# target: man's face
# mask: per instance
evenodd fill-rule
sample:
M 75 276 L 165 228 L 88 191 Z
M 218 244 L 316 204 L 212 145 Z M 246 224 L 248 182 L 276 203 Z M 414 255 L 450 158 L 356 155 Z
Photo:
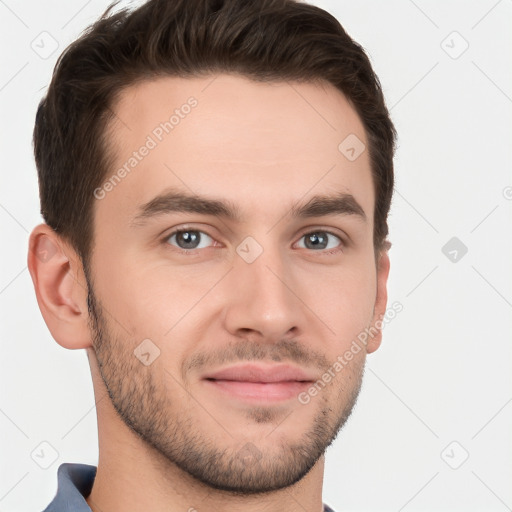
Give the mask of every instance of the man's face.
M 89 276 L 92 330 L 99 367 L 113 404 L 125 422 L 170 462 L 212 487 L 247 493 L 280 488 L 298 481 L 312 468 L 349 416 L 359 391 L 366 353 L 377 348 L 370 345 L 358 353 L 308 401 L 299 399 L 326 372 L 376 318 L 377 275 L 373 244 L 373 215 L 375 198 L 367 149 L 353 161 L 337 148 L 352 133 L 367 145 L 362 123 L 343 95 L 332 86 L 292 83 L 260 84 L 238 76 L 220 75 L 206 78 L 162 78 L 125 89 L 113 109 L 116 118 L 108 130 L 115 158 L 105 180 L 118 176 L 96 194 L 94 243 Z M 225 203 L 225 207 L 187 202 L 178 194 Z M 311 203 L 313 196 L 333 199 L 318 207 Z

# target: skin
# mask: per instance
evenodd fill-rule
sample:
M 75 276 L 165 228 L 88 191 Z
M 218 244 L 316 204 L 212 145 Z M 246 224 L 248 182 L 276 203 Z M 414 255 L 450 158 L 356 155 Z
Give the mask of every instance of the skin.
M 170 512 L 188 510 L 296 511 L 299 503 L 305 511 L 322 511 L 323 450 L 332 441 L 350 413 L 359 391 L 366 355 L 379 348 L 380 332 L 306 405 L 297 399 L 251 402 L 224 393 L 202 379 L 209 372 L 247 361 L 270 365 L 280 361 L 302 368 L 318 380 L 365 328 L 380 320 L 386 311 L 389 258 L 385 249 L 375 258 L 373 243 L 374 193 L 367 150 L 350 162 L 337 147 L 351 133 L 368 145 L 363 125 L 347 99 L 329 83 L 255 83 L 242 76 L 222 74 L 198 78 L 161 78 L 124 89 L 112 108 L 116 116 L 108 128 L 114 164 L 108 178 L 141 146 L 155 127 L 192 96 L 199 102 L 125 178 L 94 204 L 95 244 L 87 276 L 74 249 L 43 223 L 31 232 L 28 262 L 40 309 L 56 342 L 69 349 L 87 349 L 97 404 L 100 455 L 95 483 L 87 502 L 95 512 L 121 510 Z M 195 213 L 166 213 L 134 226 L 131 222 L 142 205 L 169 189 L 230 202 L 239 209 L 239 221 Z M 291 217 L 291 206 L 307 202 L 314 195 L 332 195 L 340 192 L 351 194 L 363 209 L 367 220 L 355 215 L 326 215 L 300 219 Z M 206 233 L 200 247 L 183 255 L 172 232 L 182 227 Z M 263 252 L 250 264 L 235 251 L 248 235 L 256 240 Z M 147 367 L 133 353 L 146 338 L 159 348 L 159 356 Z M 332 232 L 326 250 L 306 245 L 305 234 Z M 47 248 L 51 258 L 36 257 Z

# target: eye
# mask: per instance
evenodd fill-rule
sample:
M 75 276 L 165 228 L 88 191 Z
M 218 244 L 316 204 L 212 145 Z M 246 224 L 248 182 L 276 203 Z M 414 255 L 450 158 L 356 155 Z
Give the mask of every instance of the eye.
M 185 252 L 199 249 L 203 249 L 216 244 L 215 240 L 209 235 L 201 230 L 193 229 L 180 229 L 173 232 L 164 239 L 165 243 L 173 246 Z M 343 246 L 343 240 L 337 235 L 325 230 L 318 230 L 304 234 L 297 243 L 298 247 L 313 250 L 317 252 L 323 251 L 334 252 Z
M 174 232 L 166 238 L 166 242 L 179 248 L 185 250 L 203 249 L 209 246 L 213 240 L 209 235 L 202 231 L 190 229 L 182 229 Z
M 326 231 L 318 230 L 320 231 L 314 231 L 303 235 L 298 243 L 300 248 L 303 248 L 316 250 L 335 249 L 342 246 L 343 242 L 340 237 L 330 232 Z

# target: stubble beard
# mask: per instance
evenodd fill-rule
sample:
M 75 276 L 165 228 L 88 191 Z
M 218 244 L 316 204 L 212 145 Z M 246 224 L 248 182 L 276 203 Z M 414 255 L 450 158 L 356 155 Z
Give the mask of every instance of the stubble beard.
M 90 280 L 86 276 L 88 287 L 88 299 L 90 327 L 94 342 L 94 349 L 100 373 L 114 408 L 124 423 L 165 461 L 185 472 L 206 486 L 235 495 L 250 495 L 270 492 L 288 487 L 301 480 L 313 467 L 336 437 L 350 415 L 357 400 L 361 386 L 364 367 L 364 360 L 357 368 L 353 367 L 347 378 L 339 377 L 338 393 L 322 391 L 307 405 L 317 406 L 318 411 L 310 427 L 305 430 L 298 440 L 280 440 L 269 448 L 258 447 L 258 443 L 250 440 L 236 446 L 229 446 L 230 436 L 226 433 L 226 446 L 220 446 L 199 427 L 203 422 L 196 420 L 185 412 L 185 408 L 180 412 L 177 405 L 161 383 L 161 376 L 155 375 L 152 366 L 146 368 L 133 354 L 131 344 L 113 335 L 102 308 L 95 296 Z M 256 423 L 271 425 L 276 419 L 275 408 L 258 406 L 248 410 L 247 417 Z M 293 420 L 293 412 L 283 423 Z

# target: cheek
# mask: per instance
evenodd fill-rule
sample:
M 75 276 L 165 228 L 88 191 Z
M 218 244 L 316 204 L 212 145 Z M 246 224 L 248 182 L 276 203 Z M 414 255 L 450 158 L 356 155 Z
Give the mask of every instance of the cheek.
M 333 336 L 338 348 L 350 344 L 353 339 L 366 328 L 371 320 L 376 296 L 376 273 L 373 265 L 365 265 L 340 267 L 337 271 L 324 272 L 322 276 L 305 276 L 301 287 L 303 300 L 318 316 L 324 324 L 329 327 L 328 334 Z
M 184 331 L 188 331 L 194 326 L 198 330 L 198 315 L 204 314 L 204 307 L 209 301 L 202 300 L 215 285 L 219 279 L 219 272 L 209 268 L 191 265 L 182 267 L 172 266 L 165 262 L 143 261 L 137 255 L 128 253 L 116 258 L 111 256 L 115 253 L 106 251 L 102 259 L 103 265 L 98 265 L 95 274 L 95 290 L 111 317 L 111 321 L 117 321 L 133 337 L 139 339 L 149 338 L 163 348 L 174 338 Z

